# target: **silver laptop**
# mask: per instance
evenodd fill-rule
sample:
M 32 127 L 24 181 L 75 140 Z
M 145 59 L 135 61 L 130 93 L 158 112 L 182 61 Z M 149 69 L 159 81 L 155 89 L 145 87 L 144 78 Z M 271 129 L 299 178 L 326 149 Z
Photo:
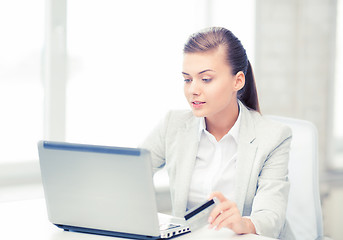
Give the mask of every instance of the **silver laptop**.
M 209 212 L 214 205 L 214 201 L 204 203 L 196 209 L 189 211 L 184 218 L 172 218 L 166 219 L 164 215 L 164 222 L 160 222 L 158 215 L 153 182 L 151 161 L 149 151 L 143 149 L 102 146 L 45 141 L 40 141 L 38 145 L 41 173 L 49 220 L 57 226 L 67 231 L 72 231 L 139 239 L 153 239 L 168 238 L 190 232 L 189 219 L 193 218 L 199 226 L 199 216 L 204 220 L 205 209 Z

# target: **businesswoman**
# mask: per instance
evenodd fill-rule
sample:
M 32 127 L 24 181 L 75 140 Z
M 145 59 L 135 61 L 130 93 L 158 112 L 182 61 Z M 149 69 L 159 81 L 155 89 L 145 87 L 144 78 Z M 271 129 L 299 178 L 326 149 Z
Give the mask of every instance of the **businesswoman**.
M 285 217 L 289 187 L 287 176 L 287 170 L 291 137 L 291 132 L 289 128 L 278 123 L 265 119 L 260 112 L 253 72 L 245 50 L 237 37 L 230 30 L 215 27 L 206 29 L 190 36 L 184 47 L 184 54 L 182 75 L 184 80 L 184 94 L 192 110 L 178 111 L 171 111 L 154 131 L 150 134 L 141 147 L 145 148 L 151 151 L 154 172 L 166 165 L 170 181 L 170 188 L 174 215 L 183 217 L 186 211 L 210 198 L 216 197 L 221 201 L 213 210 L 209 218 L 209 226 L 218 229 L 226 227 L 239 234 L 252 233 L 277 238 L 292 239 L 291 231 L 288 227 Z

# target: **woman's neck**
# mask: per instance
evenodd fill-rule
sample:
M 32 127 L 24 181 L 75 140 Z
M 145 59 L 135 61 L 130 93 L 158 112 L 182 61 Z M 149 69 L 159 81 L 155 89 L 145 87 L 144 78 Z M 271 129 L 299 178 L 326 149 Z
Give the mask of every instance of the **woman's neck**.
M 237 119 L 239 114 L 239 110 L 238 103 L 234 104 L 233 103 L 233 107 L 224 111 L 219 114 L 218 114 L 211 116 L 205 117 L 206 125 L 206 130 L 212 134 L 216 139 L 218 142 L 224 136 L 228 133 L 235 123 Z

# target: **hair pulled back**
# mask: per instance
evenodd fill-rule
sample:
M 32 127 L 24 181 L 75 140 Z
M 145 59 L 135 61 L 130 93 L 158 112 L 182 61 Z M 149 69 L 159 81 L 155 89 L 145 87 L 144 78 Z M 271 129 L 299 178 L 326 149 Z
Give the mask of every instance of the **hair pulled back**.
M 229 30 L 221 27 L 210 27 L 198 32 L 191 35 L 184 46 L 183 53 L 191 53 L 204 52 L 212 50 L 217 48 L 220 46 L 225 47 L 226 51 L 226 58 L 227 62 L 232 69 L 232 74 L 235 75 L 240 71 L 244 72 L 245 78 L 245 84 L 243 88 L 237 92 L 237 98 L 247 107 L 256 111 L 260 112 L 259 104 L 255 80 L 251 65 L 249 61 L 245 50 L 239 39 Z

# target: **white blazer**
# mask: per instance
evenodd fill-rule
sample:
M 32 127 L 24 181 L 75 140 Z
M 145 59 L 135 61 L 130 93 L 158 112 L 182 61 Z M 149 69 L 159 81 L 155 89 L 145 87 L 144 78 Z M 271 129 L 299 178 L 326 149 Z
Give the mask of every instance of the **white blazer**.
M 236 186 L 235 193 L 236 199 L 229 199 L 234 201 L 243 216 L 249 216 L 255 227 L 258 234 L 276 238 L 293 239 L 291 232 L 285 220 L 286 211 L 289 188 L 288 176 L 288 165 L 290 145 L 292 133 L 289 127 L 262 117 L 258 112 L 248 109 L 238 100 L 241 113 L 241 119 L 236 166 Z M 198 134 L 200 118 L 195 117 L 190 110 L 170 111 L 163 121 L 158 125 L 141 146 L 151 151 L 152 163 L 154 172 L 166 165 L 168 171 L 174 216 L 183 217 L 186 210 L 189 187 L 195 163 L 199 141 Z

